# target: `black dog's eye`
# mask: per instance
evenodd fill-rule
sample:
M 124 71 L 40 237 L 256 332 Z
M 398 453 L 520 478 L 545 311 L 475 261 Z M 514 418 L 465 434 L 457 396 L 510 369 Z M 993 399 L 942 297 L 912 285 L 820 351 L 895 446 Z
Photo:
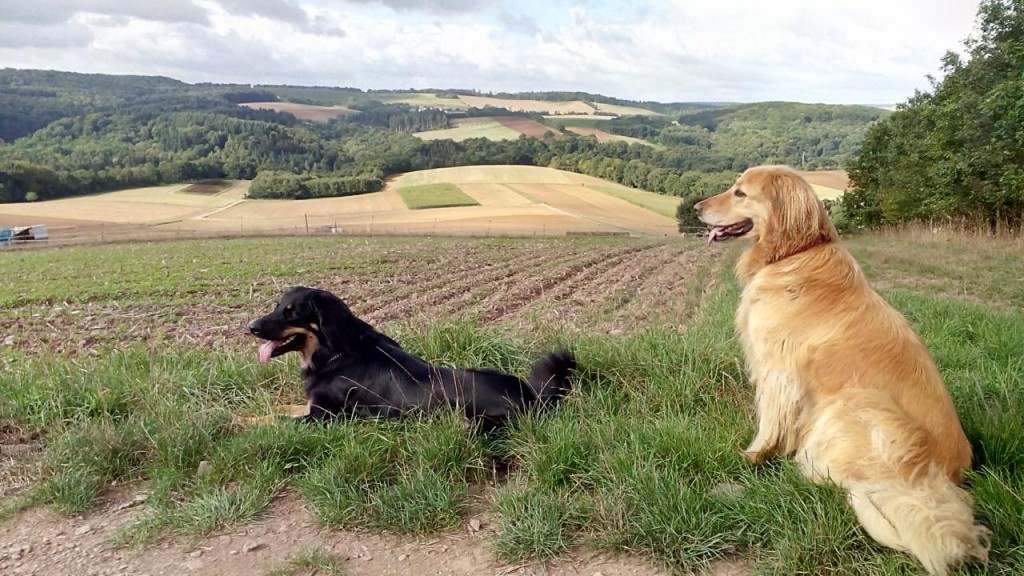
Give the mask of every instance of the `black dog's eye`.
M 284 310 L 285 314 L 290 316 L 293 315 L 295 310 L 293 305 L 287 305 Z
M 746 193 L 741 190 L 737 189 L 734 193 L 735 196 L 738 197 L 746 197 L 747 195 Z

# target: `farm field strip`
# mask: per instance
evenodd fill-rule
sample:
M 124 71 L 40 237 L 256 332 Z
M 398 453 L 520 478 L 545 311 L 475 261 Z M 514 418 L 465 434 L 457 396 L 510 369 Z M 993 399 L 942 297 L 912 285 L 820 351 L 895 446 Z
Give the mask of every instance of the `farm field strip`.
M 457 142 L 472 138 L 485 138 L 491 140 L 514 140 L 520 137 L 520 132 L 506 126 L 495 118 L 484 117 L 480 118 L 468 118 L 456 119 L 451 122 L 455 127 L 418 132 L 413 135 L 423 140 L 450 139 Z
M 253 109 L 263 109 L 292 114 L 298 119 L 320 122 L 326 122 L 334 118 L 358 114 L 360 111 L 343 106 L 325 106 L 284 102 L 247 102 L 239 105 Z
M 536 249 L 517 247 L 492 253 L 488 250 L 473 257 L 460 256 L 457 263 L 450 264 L 455 269 L 438 278 L 436 273 L 415 274 L 394 281 L 397 284 L 408 288 L 369 299 L 364 308 L 368 317 L 381 321 L 401 319 L 422 310 L 431 310 L 459 296 L 484 290 L 504 279 L 524 271 L 540 269 L 549 269 L 574 253 L 566 254 L 564 250 Z M 433 270 L 452 270 L 439 263 Z M 432 281 L 422 277 L 428 275 L 436 279 Z
M 92 269 L 84 260 L 52 264 L 71 280 L 67 287 L 82 286 L 84 301 L 47 300 L 41 295 L 15 301 L 0 311 L 0 322 L 10 327 L 14 349 L 30 354 L 57 352 L 74 356 L 115 346 L 198 345 L 220 349 L 247 349 L 253 344 L 243 328 L 247 322 L 264 312 L 286 286 L 297 284 L 324 287 L 345 297 L 355 311 L 371 321 L 386 324 L 418 315 L 488 316 L 493 308 L 502 310 L 492 320 L 512 314 L 572 276 L 584 281 L 588 271 L 595 273 L 650 251 L 650 244 L 627 239 L 535 240 L 474 240 L 370 239 L 300 238 L 281 242 L 277 239 L 244 239 L 225 241 L 219 255 L 204 255 L 198 250 L 185 257 L 201 270 L 191 287 L 164 286 L 158 274 L 150 285 L 105 288 L 91 296 L 88 277 Z M 74 250 L 98 250 L 106 267 L 115 267 L 118 258 L 131 258 L 142 274 L 153 266 L 163 270 L 163 253 L 180 243 L 171 242 L 144 250 L 121 251 L 113 247 L 79 248 Z M 294 250 L 294 261 L 284 268 L 277 263 L 262 271 L 256 256 L 262 249 L 283 250 Z M 382 243 L 389 247 L 381 253 L 371 248 Z M 306 255 L 300 246 L 315 247 Z M 644 278 L 635 277 L 637 290 Z M 206 245 L 217 245 L 219 241 L 202 241 Z M 575 290 L 570 282 L 564 290 Z M 45 257 L 60 253 L 40 253 Z
M 588 220 L 615 228 L 629 230 L 641 230 L 649 234 L 662 235 L 674 235 L 678 233 L 676 221 L 629 202 L 584 185 L 578 186 L 565 186 L 546 184 L 512 186 L 516 191 L 535 201 L 569 213 L 583 215 Z
M 503 305 L 485 307 L 486 312 L 481 321 L 486 323 L 495 322 L 520 308 L 533 304 L 539 300 L 558 300 L 577 289 L 578 283 L 584 276 L 595 275 L 599 276 L 607 269 L 647 248 L 648 247 L 635 245 L 620 248 L 609 254 L 587 254 L 580 258 L 566 263 L 551 271 L 546 272 L 543 277 L 530 282 L 524 283 L 510 294 L 502 294 Z
M 545 114 L 571 113 L 580 114 L 589 114 L 594 112 L 594 107 L 582 101 L 554 102 L 535 100 L 503 99 L 489 97 L 460 95 L 460 100 L 470 107 L 482 108 L 487 106 L 505 109 L 516 112 L 531 112 Z
M 638 138 L 614 134 L 600 129 L 574 126 L 568 126 L 565 130 L 584 136 L 593 136 L 597 138 L 598 142 L 603 143 L 620 141 L 630 144 L 635 144 L 652 145 L 652 143 Z
M 520 134 L 536 138 L 542 138 L 548 133 L 558 135 L 557 131 L 550 127 L 530 119 L 512 116 L 493 118 L 498 121 L 504 127 L 514 130 Z
M 535 298 L 543 296 L 545 286 L 550 287 L 563 283 L 572 274 L 568 272 L 582 268 L 596 270 L 616 260 L 643 248 L 636 246 L 593 246 L 585 251 L 574 251 L 555 262 L 537 266 L 516 266 L 513 272 L 492 281 L 484 283 L 446 303 L 445 310 L 451 312 L 469 310 L 472 315 L 478 316 L 483 323 L 494 323 L 514 311 L 518 311 L 529 306 Z M 537 274 L 542 275 L 544 279 L 539 291 L 534 289 L 538 283 Z
M 595 102 L 597 114 L 612 114 L 620 116 L 636 115 L 651 116 L 662 116 L 659 113 L 641 108 L 632 106 L 620 105 Z
M 531 200 L 518 193 L 507 185 L 503 184 L 471 184 L 465 183 L 457 185 L 461 190 L 476 200 L 482 206 L 500 205 L 505 206 L 522 206 L 533 204 Z

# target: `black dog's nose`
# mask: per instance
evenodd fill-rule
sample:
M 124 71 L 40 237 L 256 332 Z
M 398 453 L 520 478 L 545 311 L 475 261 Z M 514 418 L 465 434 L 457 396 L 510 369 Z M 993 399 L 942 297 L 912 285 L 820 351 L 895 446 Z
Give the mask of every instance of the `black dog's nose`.
M 259 324 L 259 320 L 254 320 L 248 325 L 248 329 L 253 335 L 258 334 L 260 326 Z

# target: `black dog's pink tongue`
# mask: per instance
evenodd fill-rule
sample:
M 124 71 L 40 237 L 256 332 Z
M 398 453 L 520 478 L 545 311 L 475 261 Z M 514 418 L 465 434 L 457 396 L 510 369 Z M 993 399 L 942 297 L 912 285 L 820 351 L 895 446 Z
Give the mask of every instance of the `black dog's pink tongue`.
M 273 352 L 279 343 L 276 341 L 269 340 L 262 343 L 259 348 L 258 353 L 259 360 L 262 364 L 268 362 L 271 358 Z

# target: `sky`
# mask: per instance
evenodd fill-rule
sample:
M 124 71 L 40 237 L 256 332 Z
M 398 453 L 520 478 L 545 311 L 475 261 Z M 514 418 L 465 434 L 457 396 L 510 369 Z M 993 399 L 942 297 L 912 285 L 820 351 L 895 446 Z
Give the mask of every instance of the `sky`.
M 0 67 L 47 69 L 95 73 L 161 75 L 189 82 L 342 86 L 366 89 L 461 88 L 484 92 L 564 90 L 597 93 L 631 100 L 755 102 L 769 100 L 887 105 L 905 101 L 917 89 L 928 89 L 927 74 L 939 75 L 941 56 L 948 50 L 962 50 L 962 42 L 974 28 L 977 0 L 425 0 L 0 0 Z

